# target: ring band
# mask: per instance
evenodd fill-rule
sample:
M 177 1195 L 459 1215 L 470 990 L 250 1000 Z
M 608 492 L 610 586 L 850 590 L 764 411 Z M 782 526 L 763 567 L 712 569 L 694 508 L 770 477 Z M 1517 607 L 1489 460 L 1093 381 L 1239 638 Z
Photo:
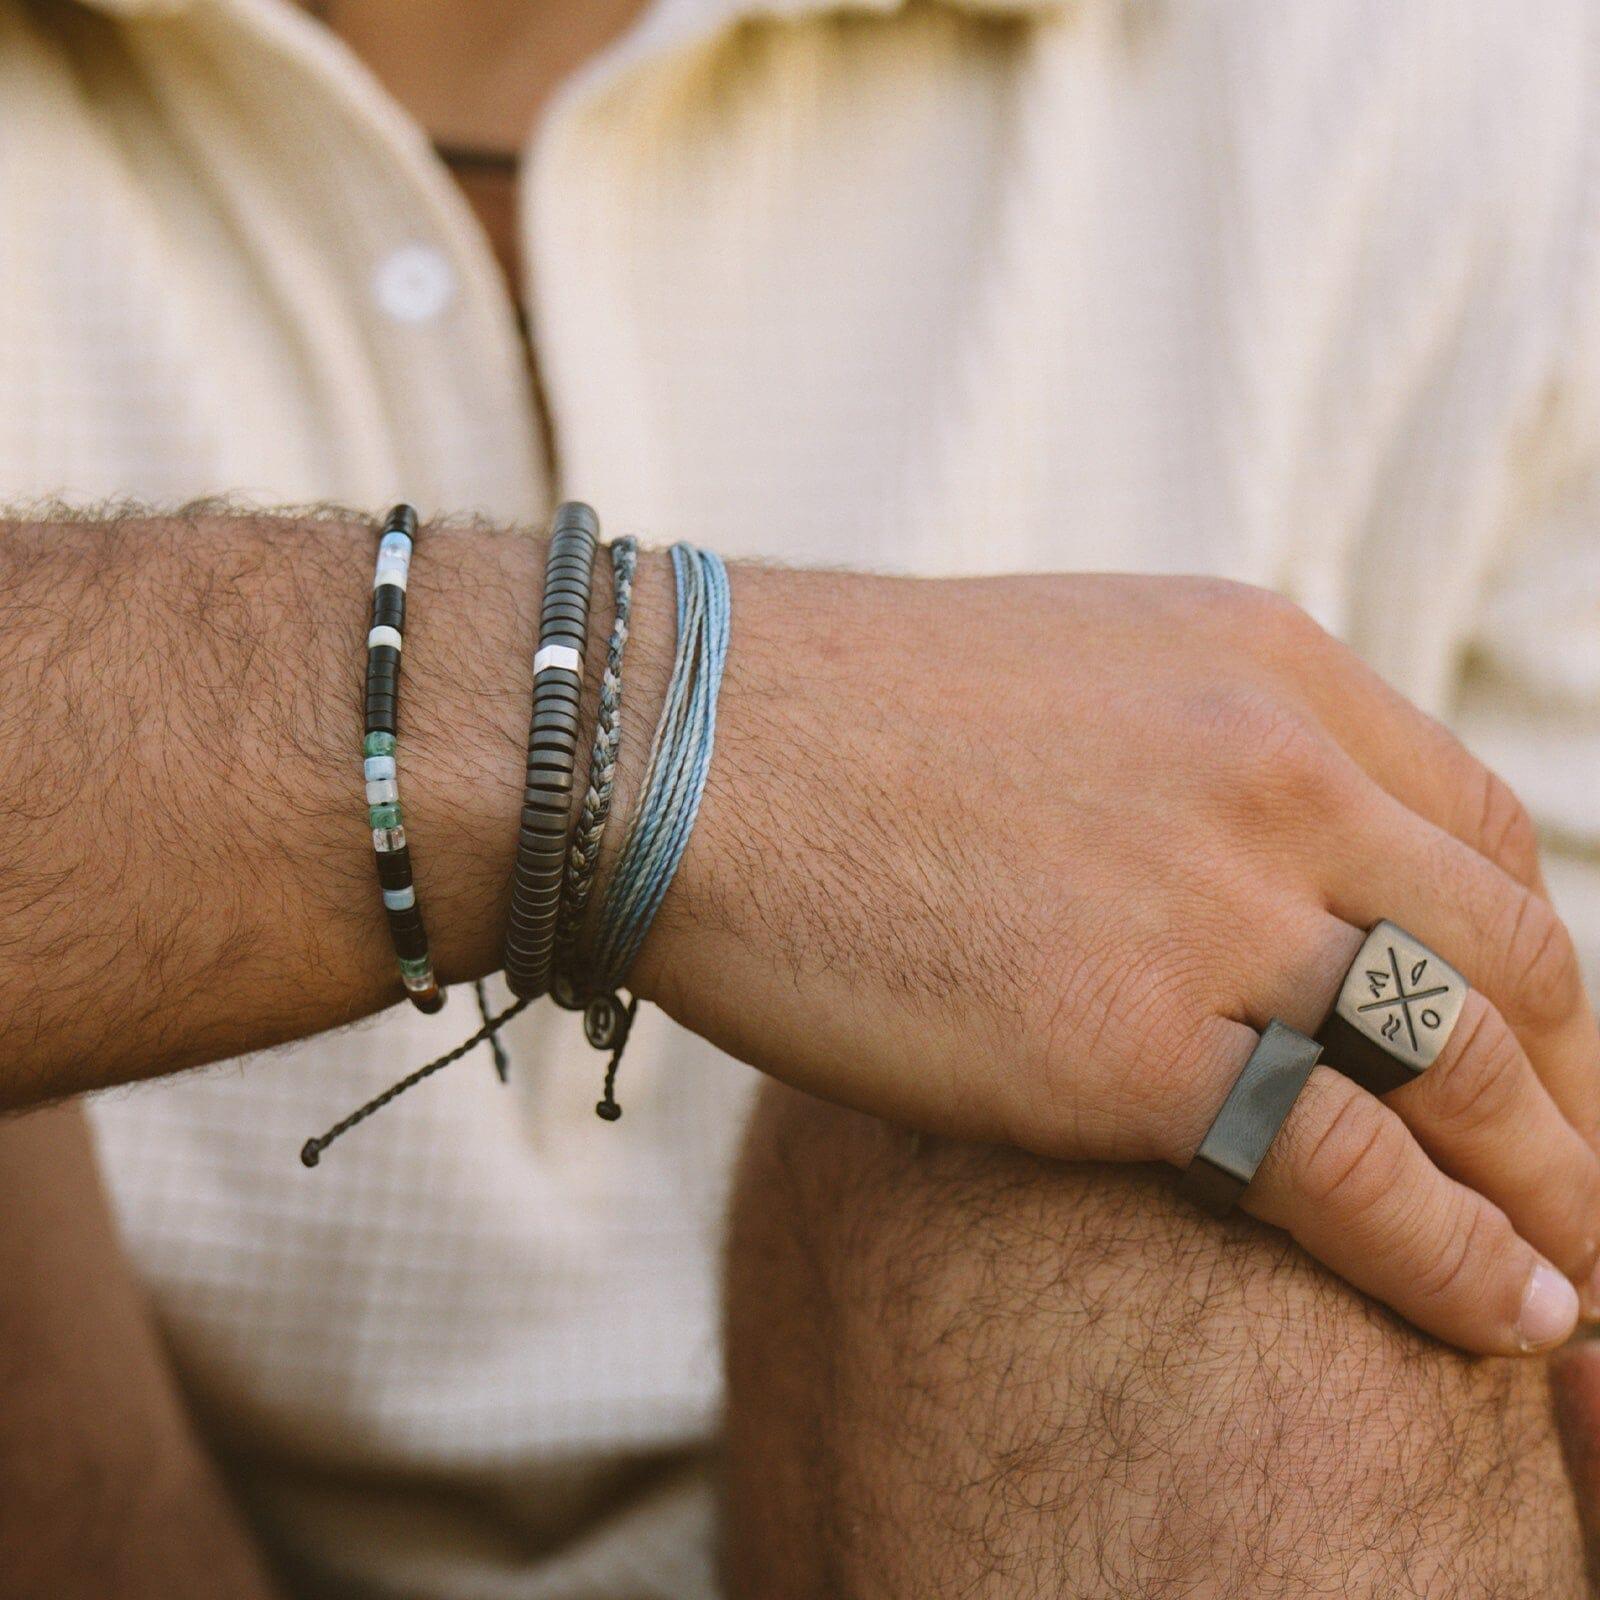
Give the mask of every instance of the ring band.
M 1392 922 L 1382 920 L 1371 929 L 1347 973 L 1333 1008 L 1316 1034 L 1332 1065 L 1373 1095 L 1384 1095 L 1425 1072 L 1444 1050 L 1454 1030 L 1470 987 L 1462 974 L 1426 946 Z
M 1215 1217 L 1227 1214 L 1248 1186 L 1301 1093 L 1322 1052 L 1322 1045 L 1275 1019 L 1269 1023 L 1230 1090 L 1184 1176 L 1183 1187 L 1190 1197 Z

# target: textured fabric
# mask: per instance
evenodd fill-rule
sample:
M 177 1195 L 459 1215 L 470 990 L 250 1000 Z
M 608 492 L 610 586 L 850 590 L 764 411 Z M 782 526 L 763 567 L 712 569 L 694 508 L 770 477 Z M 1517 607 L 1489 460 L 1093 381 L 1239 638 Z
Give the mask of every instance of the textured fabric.
M 524 198 L 533 322 L 550 403 L 559 483 L 547 482 L 511 309 L 482 232 L 417 130 L 339 46 L 281 0 L 0 1 L 0 497 L 183 497 L 216 490 L 539 519 L 557 488 L 593 500 L 612 530 L 751 554 L 931 572 L 1040 568 L 1211 571 L 1282 588 L 1355 643 L 1402 691 L 1454 719 L 1532 800 L 1549 834 L 1557 896 L 1600 967 L 1600 264 L 1596 260 L 1596 12 L 1580 0 L 1146 0 L 980 5 L 667 0 L 564 90 L 532 142 Z M 219 1427 L 265 1528 L 311 1584 L 358 1579 L 377 1595 L 621 1600 L 710 1594 L 711 1497 L 702 1456 L 717 1427 L 717 1220 L 751 1075 L 647 1014 L 629 1051 L 627 1118 L 612 1129 L 594 1119 L 595 1064 L 570 1019 L 538 1008 L 511 1027 L 512 1087 L 497 1085 L 487 1055 L 412 1095 L 310 1177 L 294 1161 L 300 1140 L 461 1033 L 462 1005 L 430 1020 L 405 1010 L 268 1057 L 105 1097 L 96 1113 L 110 1187 L 190 1393 Z

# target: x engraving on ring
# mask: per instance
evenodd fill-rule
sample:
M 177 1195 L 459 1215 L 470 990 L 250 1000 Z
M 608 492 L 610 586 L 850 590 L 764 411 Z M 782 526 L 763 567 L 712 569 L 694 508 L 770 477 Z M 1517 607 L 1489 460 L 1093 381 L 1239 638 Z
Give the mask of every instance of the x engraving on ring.
M 1318 1035 L 1327 1049 L 1329 1061 L 1374 1093 L 1386 1093 L 1428 1069 L 1443 1051 L 1458 1020 L 1469 988 L 1463 976 L 1441 957 L 1392 922 L 1381 921 L 1371 930 L 1350 968 L 1331 1013 Z
M 1412 1010 L 1413 1005 L 1451 992 L 1449 984 L 1406 992 L 1396 949 L 1390 944 L 1388 951 L 1395 992 L 1388 998 L 1381 998 L 1357 1007 L 1357 1012 L 1363 1014 L 1391 1007 L 1401 1007 L 1401 1012 L 1391 1012 L 1379 1029 L 1380 1036 L 1392 1043 L 1399 1036 L 1402 1013 L 1412 1051 L 1420 1055 L 1422 1050 L 1417 1031 L 1417 1019 Z M 1383 994 L 1388 984 L 1390 973 L 1375 969 L 1366 969 L 1365 976 L 1370 991 L 1377 996 Z M 1425 1029 L 1436 1030 L 1441 1026 L 1442 1016 L 1436 1007 L 1424 1007 L 1419 1017 Z M 1423 957 L 1411 964 L 1410 979 L 1414 984 L 1423 980 L 1431 958 Z

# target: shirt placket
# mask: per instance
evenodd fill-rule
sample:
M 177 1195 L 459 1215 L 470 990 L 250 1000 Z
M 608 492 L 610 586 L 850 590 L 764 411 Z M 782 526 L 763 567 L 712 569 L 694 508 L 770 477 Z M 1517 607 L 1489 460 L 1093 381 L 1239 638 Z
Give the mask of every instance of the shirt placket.
M 550 479 L 537 403 L 510 295 L 481 224 L 419 127 L 335 37 L 281 0 L 226 0 L 206 25 L 237 31 L 229 48 L 251 64 L 247 87 L 268 117 L 271 105 L 292 105 L 294 118 L 262 133 L 294 160 L 297 140 L 308 159 L 314 151 L 328 165 L 303 183 L 307 204 L 329 211 L 317 221 L 346 303 L 356 308 L 359 380 L 334 384 L 341 394 L 360 390 L 339 433 L 362 460 L 349 490 L 364 499 L 411 498 L 425 512 L 479 512 L 514 521 L 541 517 L 548 504 Z

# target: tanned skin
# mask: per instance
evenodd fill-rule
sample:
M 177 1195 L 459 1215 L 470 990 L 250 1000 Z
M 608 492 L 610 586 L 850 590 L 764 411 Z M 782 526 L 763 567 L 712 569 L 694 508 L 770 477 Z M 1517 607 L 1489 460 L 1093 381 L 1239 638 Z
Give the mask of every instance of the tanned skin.
M 348 785 L 359 714 L 373 532 L 352 513 L 244 519 L 202 510 L 177 516 L 0 524 L 0 673 L 10 690 L 0 726 L 11 778 L 0 781 L 0 818 L 14 849 L 0 878 L 0 925 L 12 931 L 8 956 L 18 974 L 0 1103 L 15 1106 L 245 1053 L 367 1016 L 398 998 L 372 882 L 371 841 Z M 403 706 L 407 821 L 436 963 L 448 982 L 495 969 L 514 853 L 543 540 L 527 534 L 465 527 L 426 530 L 412 574 Z M 637 641 L 640 696 L 660 689 L 659 629 L 644 626 Z M 667 599 L 658 560 L 641 577 L 653 611 Z M 590 632 L 597 668 L 605 633 Z
M 810 1093 L 929 1131 L 1073 1159 L 1186 1162 L 1269 1016 L 1311 1030 L 1372 921 L 1389 911 L 1458 964 L 1476 985 L 1454 1037 L 1432 1070 L 1382 1103 L 1319 1066 L 1244 1201 L 1247 1208 L 1426 1330 L 1481 1353 L 1518 1353 L 1566 1336 L 1574 1319 L 1600 1249 L 1600 1044 L 1567 931 L 1542 894 L 1525 814 L 1467 753 L 1289 604 L 1242 586 L 1187 579 L 1034 577 L 933 582 L 742 567 L 732 570 L 734 626 L 709 787 L 689 849 L 633 972 L 636 991 L 733 1054 Z M 371 887 L 370 840 L 349 806 L 372 532 L 356 515 L 246 517 L 204 507 L 183 515 L 0 522 L 0 839 L 0 1005 L 10 1021 L 0 1105 L 15 1107 L 256 1051 L 357 1019 L 401 998 Z M 447 985 L 494 969 L 515 848 L 543 540 L 511 529 L 425 528 L 405 652 L 406 800 L 437 969 Z M 635 736 L 625 743 L 618 800 L 626 808 L 671 657 L 671 577 L 662 555 L 643 560 L 628 667 Z M 985 638 L 984 658 L 949 673 L 948 639 Z M 1553 1327 L 1535 1314 L 1553 1280 L 1570 1307 Z M 608 611 L 602 594 L 589 641 L 597 677 Z
M 1543 1364 L 1466 1359 L 1417 1334 L 1249 1219 L 1210 1223 L 1156 1173 L 1069 1164 L 916 1136 L 773 1086 L 758 1109 L 741 1173 L 728 1260 L 726 1588 L 732 1600 L 1014 1600 L 1021 1595 L 1103 1600 L 1571 1600 L 1589 1594 L 1577 1509 L 1562 1463 Z M 1567 1392 L 1580 1451 L 1595 1432 L 1600 1360 L 1575 1353 Z

